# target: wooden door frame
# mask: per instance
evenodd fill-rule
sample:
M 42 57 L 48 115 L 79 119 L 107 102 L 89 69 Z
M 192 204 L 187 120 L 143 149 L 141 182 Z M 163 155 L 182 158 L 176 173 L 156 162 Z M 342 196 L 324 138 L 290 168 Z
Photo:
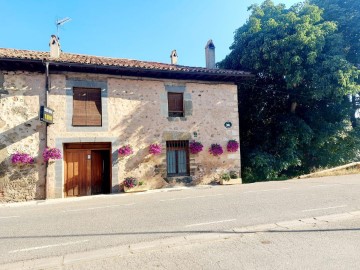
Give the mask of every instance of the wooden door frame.
M 111 193 L 112 179 L 112 167 L 111 163 L 112 159 L 112 154 L 111 149 L 112 143 L 110 142 L 97 142 L 93 143 L 87 142 L 81 143 L 75 142 L 77 143 L 64 143 L 63 148 L 64 146 L 64 185 L 63 183 L 64 189 L 64 197 L 67 197 L 65 187 L 67 180 L 67 152 L 76 151 L 82 150 L 87 151 L 87 155 L 90 154 L 91 156 L 91 151 L 94 150 L 103 150 L 108 151 L 109 155 L 109 174 L 108 179 L 110 188 L 109 192 Z M 91 195 L 91 163 L 91 159 L 87 159 L 87 173 L 86 171 L 87 177 L 86 182 L 90 184 L 90 189 L 87 189 L 87 194 L 85 195 Z

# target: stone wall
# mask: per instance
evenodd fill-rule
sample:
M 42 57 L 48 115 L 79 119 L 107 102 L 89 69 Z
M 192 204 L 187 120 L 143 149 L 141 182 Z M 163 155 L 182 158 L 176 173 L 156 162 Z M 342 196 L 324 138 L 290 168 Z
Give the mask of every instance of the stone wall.
M 44 102 L 44 91 L 45 79 L 43 74 L 38 74 L 22 72 L 2 72 L 2 79 L 0 82 L 0 89 L 8 91 L 7 95 L 1 95 L 0 102 L 0 173 L 0 202 L 20 201 L 44 198 L 45 177 L 45 166 L 42 161 L 41 154 L 45 146 L 45 140 L 44 136 L 45 126 L 38 119 L 39 106 Z M 17 151 L 27 153 L 35 157 L 35 164 L 24 166 L 11 165 L 10 156 Z
M 172 180 L 166 177 L 166 140 L 198 140 L 204 145 L 204 151 L 196 155 L 190 155 L 190 166 L 191 177 L 177 180 L 184 183 L 197 184 L 205 184 L 215 181 L 224 172 L 232 170 L 240 172 L 240 153 L 226 153 L 226 143 L 231 139 L 239 140 L 239 130 L 236 86 L 232 84 L 152 79 L 70 73 L 50 74 L 50 92 L 47 105 L 54 110 L 54 124 L 48 127 L 48 146 L 62 148 L 63 142 L 112 142 L 113 164 L 113 191 L 117 190 L 125 177 L 134 176 L 144 181 L 151 188 L 159 188 L 167 185 Z M 9 163 L 9 155 L 15 151 L 20 150 L 39 156 L 45 146 L 44 135 L 44 125 L 38 121 L 38 109 L 43 100 L 45 78 L 43 74 L 16 73 L 5 73 L 4 78 L 4 86 L 10 93 L 1 98 L 0 131 L 5 134 L 0 139 L 1 148 L 0 160 L 2 168 L 0 178 L 0 191 L 3 190 L 3 201 L 44 198 L 45 168 L 40 157 L 35 166 L 16 171 Z M 69 101 L 72 97 L 69 85 L 76 87 L 77 82 L 81 85 L 105 85 L 103 99 L 103 115 L 107 114 L 107 128 L 99 129 L 71 127 L 71 118 L 68 114 L 72 109 Z M 62 197 L 63 181 L 63 160 L 49 164 L 47 171 L 47 198 Z M 167 110 L 167 92 L 177 88 L 183 90 L 186 108 L 185 117 L 179 118 L 169 118 Z M 220 143 L 224 149 L 224 154 L 219 157 L 213 157 L 207 152 L 211 143 Z M 134 150 L 134 154 L 128 157 L 117 157 L 117 148 L 130 143 Z M 147 149 L 151 143 L 159 143 L 163 145 L 163 153 L 158 156 L 150 156 Z M 232 127 L 228 129 L 223 126 L 226 121 L 232 122 Z
M 240 173 L 240 153 L 226 153 L 226 142 L 231 139 L 239 140 L 239 130 L 237 100 L 237 89 L 235 85 L 219 83 L 205 83 L 135 78 L 110 77 L 99 75 L 71 74 L 63 74 L 59 75 L 51 75 L 51 93 L 49 97 L 49 106 L 55 110 L 54 125 L 49 127 L 49 137 L 48 142 L 50 146 L 55 146 L 58 138 L 69 140 L 95 142 L 114 137 L 118 147 L 129 143 L 134 149 L 134 154 L 128 157 L 117 157 L 116 153 L 117 149 L 111 149 L 117 166 L 116 178 L 112 184 L 113 188 L 120 185 L 124 178 L 128 176 L 134 176 L 146 182 L 150 188 L 159 188 L 167 185 L 166 170 L 166 140 L 197 140 L 202 142 L 204 146 L 204 151 L 197 155 L 190 155 L 191 184 L 205 184 L 215 181 L 223 172 L 234 170 Z M 77 80 L 80 86 L 85 82 L 96 85 L 106 81 L 107 88 L 106 109 L 102 114 L 107 114 L 108 124 L 108 130 L 87 129 L 79 128 L 78 132 L 73 128 L 69 129 L 66 117 L 70 105 L 66 97 L 68 81 L 72 81 L 71 85 L 76 85 Z M 189 107 L 190 115 L 186 112 L 184 118 L 169 118 L 167 111 L 167 95 L 166 90 L 170 85 L 184 89 L 185 106 Z M 52 192 L 56 185 L 53 179 L 60 170 L 56 171 L 55 166 L 50 166 L 48 172 L 49 178 L 49 193 L 56 197 L 60 195 Z M 222 145 L 225 151 L 221 157 L 214 157 L 209 154 L 207 149 L 213 143 L 218 143 Z M 149 155 L 148 148 L 151 143 L 159 143 L 163 145 L 163 155 L 155 156 Z M 229 130 L 223 126 L 226 121 L 232 122 L 232 126 Z M 64 176 L 60 176 L 61 182 Z

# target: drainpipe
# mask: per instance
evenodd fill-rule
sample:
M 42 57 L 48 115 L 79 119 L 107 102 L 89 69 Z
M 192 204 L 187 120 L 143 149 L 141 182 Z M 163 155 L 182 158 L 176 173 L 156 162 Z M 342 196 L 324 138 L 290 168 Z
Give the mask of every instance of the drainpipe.
M 45 97 L 44 106 L 46 107 L 48 106 L 48 102 L 49 84 L 49 62 L 45 62 L 45 66 L 46 70 L 45 71 L 46 75 L 45 86 Z M 48 181 L 48 172 L 47 174 L 48 168 L 48 163 L 46 160 L 45 165 L 45 199 L 48 199 Z M 45 150 L 48 145 L 48 123 L 45 123 L 45 146 Z

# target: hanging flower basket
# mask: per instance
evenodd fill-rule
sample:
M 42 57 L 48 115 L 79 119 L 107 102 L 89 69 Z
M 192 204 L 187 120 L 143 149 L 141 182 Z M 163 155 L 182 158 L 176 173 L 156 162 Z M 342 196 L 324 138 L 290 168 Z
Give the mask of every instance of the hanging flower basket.
M 201 142 L 193 141 L 189 143 L 189 149 L 191 154 L 197 154 L 203 150 L 203 146 Z
M 127 156 L 133 154 L 133 150 L 131 146 L 130 145 L 127 145 L 120 147 L 118 151 L 119 155 L 122 156 Z
M 162 150 L 162 148 L 160 144 L 151 144 L 149 147 L 149 153 L 155 155 L 161 154 Z
M 239 148 L 239 143 L 235 140 L 229 140 L 227 144 L 227 151 L 230 152 L 237 152 Z
M 11 155 L 11 163 L 15 165 L 33 164 L 35 160 L 34 159 L 32 156 L 26 153 L 23 153 L 17 152 Z
M 57 160 L 62 158 L 62 155 L 60 149 L 56 148 L 51 148 L 47 147 L 43 152 L 42 156 L 43 156 L 44 161 L 47 162 L 50 160 Z
M 223 154 L 223 147 L 222 149 L 221 145 L 217 144 L 212 144 L 209 149 L 209 153 L 214 156 L 219 156 Z

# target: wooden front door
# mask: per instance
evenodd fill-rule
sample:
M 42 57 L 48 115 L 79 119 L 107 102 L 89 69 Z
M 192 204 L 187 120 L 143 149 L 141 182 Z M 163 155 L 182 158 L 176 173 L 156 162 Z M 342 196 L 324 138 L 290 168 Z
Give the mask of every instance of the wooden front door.
M 64 191 L 66 197 L 75 196 L 81 196 L 97 194 L 110 193 L 110 180 L 111 174 L 110 167 L 110 144 L 92 144 L 88 143 L 86 144 L 69 144 L 65 145 L 65 180 Z
M 83 196 L 91 194 L 91 172 L 88 168 L 90 163 L 91 167 L 91 160 L 88 160 L 88 156 L 92 152 L 88 150 L 83 150 L 67 149 L 65 153 L 66 153 L 65 158 L 65 194 L 68 198 L 68 196 Z

